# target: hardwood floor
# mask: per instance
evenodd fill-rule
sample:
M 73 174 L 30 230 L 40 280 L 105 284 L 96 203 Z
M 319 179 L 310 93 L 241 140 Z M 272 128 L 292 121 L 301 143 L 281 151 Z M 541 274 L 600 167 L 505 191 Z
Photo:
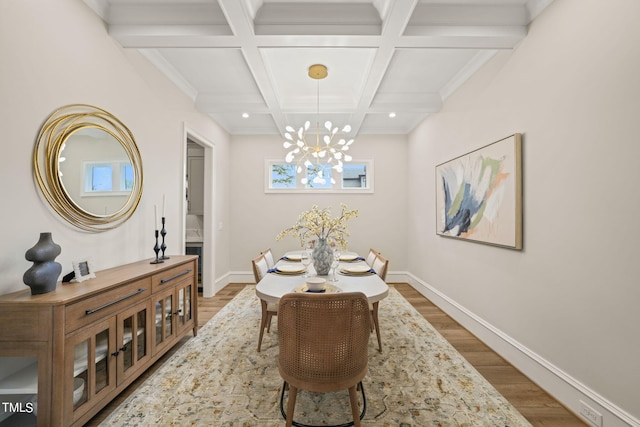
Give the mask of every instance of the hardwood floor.
M 512 404 L 521 412 L 534 427 L 569 427 L 588 425 L 563 406 L 498 355 L 417 291 L 407 284 L 392 284 L 453 346 L 459 352 Z M 213 298 L 198 298 L 198 323 L 200 328 L 234 297 L 247 284 L 229 284 Z M 169 357 L 188 340 L 187 336 L 90 421 L 86 426 L 96 426 L 103 420 L 129 395 Z
M 534 426 L 544 427 L 559 426 L 566 427 L 583 426 L 588 425 L 567 409 L 515 368 L 494 352 L 486 345 L 465 329 L 435 305 L 408 284 L 394 284 L 395 288 L 437 329 L 439 333 L 449 341 L 456 350 L 460 353 Z

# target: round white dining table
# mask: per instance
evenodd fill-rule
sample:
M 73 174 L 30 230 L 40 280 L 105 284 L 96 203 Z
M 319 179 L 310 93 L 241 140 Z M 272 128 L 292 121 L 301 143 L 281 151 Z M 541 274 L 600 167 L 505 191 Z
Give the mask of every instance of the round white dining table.
M 338 272 L 336 274 L 337 282 L 330 281 L 332 275 L 324 276 L 318 276 L 325 278 L 328 284 L 337 287 L 339 292 L 363 292 L 371 304 L 378 302 L 387 297 L 389 290 L 388 285 L 376 274 L 362 274 L 346 275 Z M 256 295 L 261 299 L 269 303 L 273 303 L 277 304 L 282 296 L 288 293 L 299 291 L 301 287 L 305 284 L 307 278 L 302 275 L 284 274 L 280 274 L 276 272 L 272 272 L 267 274 L 256 284 Z M 296 265 L 300 266 L 300 261 L 289 261 L 285 259 L 286 257 L 297 258 L 300 252 L 289 252 L 281 259 L 277 262 L 275 267 L 290 265 Z M 366 265 L 365 261 L 349 262 L 345 262 L 341 261 L 338 270 L 359 265 Z M 312 277 L 317 275 L 311 264 L 308 268 L 308 274 Z

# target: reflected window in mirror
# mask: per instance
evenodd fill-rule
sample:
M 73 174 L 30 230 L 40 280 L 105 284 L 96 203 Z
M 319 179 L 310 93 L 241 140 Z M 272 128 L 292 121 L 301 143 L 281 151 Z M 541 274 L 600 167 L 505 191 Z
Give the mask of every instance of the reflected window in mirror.
M 128 194 L 132 189 L 134 185 L 134 172 L 131 163 L 127 162 L 102 163 L 84 162 L 83 179 L 84 185 L 83 196 L 112 196 Z

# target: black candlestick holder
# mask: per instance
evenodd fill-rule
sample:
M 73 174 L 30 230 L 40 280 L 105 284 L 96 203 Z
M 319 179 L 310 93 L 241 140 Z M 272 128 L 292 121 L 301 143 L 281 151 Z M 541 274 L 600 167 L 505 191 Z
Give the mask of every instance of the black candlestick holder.
M 162 230 L 161 228 L 160 233 L 162 237 L 162 242 L 160 248 L 162 252 L 162 256 L 159 258 L 162 260 L 170 259 L 170 257 L 169 256 L 165 256 L 165 251 L 167 247 L 165 243 L 165 237 L 167 233 L 166 229 L 165 228 L 165 217 L 162 217 L 161 221 L 162 225 Z
M 150 262 L 150 264 L 157 264 L 165 262 L 163 260 L 159 258 L 160 247 L 159 242 L 159 232 L 156 228 L 155 233 L 155 244 L 153 249 L 155 253 L 155 260 Z

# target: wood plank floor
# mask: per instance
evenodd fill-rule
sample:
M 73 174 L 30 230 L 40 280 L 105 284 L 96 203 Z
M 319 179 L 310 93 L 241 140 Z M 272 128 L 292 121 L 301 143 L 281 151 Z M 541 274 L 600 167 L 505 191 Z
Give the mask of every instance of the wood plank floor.
M 439 332 L 460 353 L 535 427 L 566 427 L 583 426 L 588 425 L 567 409 L 515 368 L 494 352 L 487 346 L 421 294 L 408 284 L 394 284 L 395 287 Z
M 407 284 L 393 284 L 396 288 L 485 378 L 536 427 L 584 427 L 586 424 L 512 366 L 417 291 Z M 229 284 L 213 298 L 198 298 L 198 326 L 201 327 L 210 319 L 239 292 L 244 288 L 247 284 Z M 104 419 L 172 354 L 187 341 L 187 336 L 170 351 L 91 420 L 85 426 L 96 426 Z

